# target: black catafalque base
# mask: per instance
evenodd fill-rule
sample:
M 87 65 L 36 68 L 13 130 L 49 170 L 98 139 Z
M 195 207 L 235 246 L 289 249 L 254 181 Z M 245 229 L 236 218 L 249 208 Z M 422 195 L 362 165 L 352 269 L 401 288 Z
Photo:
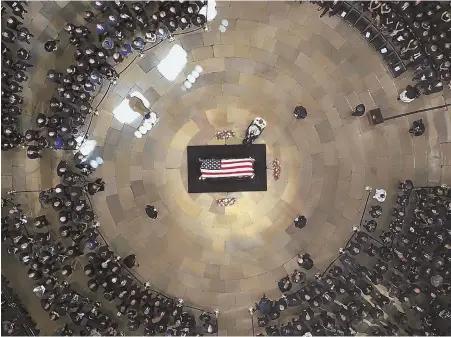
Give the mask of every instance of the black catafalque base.
M 266 144 L 255 144 L 250 146 L 238 145 L 202 146 L 187 146 L 187 153 L 188 181 L 188 193 L 194 193 L 223 192 L 254 191 L 267 191 L 266 147 Z M 218 158 L 222 159 L 241 158 L 248 158 L 248 156 L 255 159 L 254 167 L 255 175 L 253 179 L 217 179 L 199 180 L 201 174 L 200 169 L 201 163 L 200 159 Z

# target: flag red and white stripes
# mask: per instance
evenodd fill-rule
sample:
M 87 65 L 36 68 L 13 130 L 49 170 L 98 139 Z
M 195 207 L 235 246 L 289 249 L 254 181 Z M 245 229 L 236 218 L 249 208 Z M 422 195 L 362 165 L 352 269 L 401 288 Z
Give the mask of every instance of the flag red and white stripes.
M 253 166 L 255 159 L 251 158 L 244 158 L 240 159 L 206 159 L 202 160 L 201 169 L 201 175 L 199 179 L 220 178 L 237 178 L 235 177 L 253 178 L 255 173 Z

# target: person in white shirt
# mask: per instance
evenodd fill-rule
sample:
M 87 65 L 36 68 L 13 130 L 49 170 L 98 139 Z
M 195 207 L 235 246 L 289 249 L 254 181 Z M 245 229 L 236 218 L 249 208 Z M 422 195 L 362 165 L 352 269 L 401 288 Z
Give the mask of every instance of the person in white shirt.
M 386 190 L 382 189 L 376 189 L 375 194 L 373 197 L 375 199 L 380 202 L 384 202 L 386 198 Z

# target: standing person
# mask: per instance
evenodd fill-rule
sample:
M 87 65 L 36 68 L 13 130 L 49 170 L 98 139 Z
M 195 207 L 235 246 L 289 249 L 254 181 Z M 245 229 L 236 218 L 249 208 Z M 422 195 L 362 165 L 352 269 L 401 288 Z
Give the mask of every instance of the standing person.
M 425 126 L 421 118 L 418 120 L 414 121 L 412 126 L 409 130 L 409 133 L 413 134 L 415 136 L 420 136 L 424 134 L 425 130 Z
M 307 223 L 307 220 L 305 216 L 301 215 L 298 215 L 294 220 L 294 224 L 296 228 L 301 229 L 305 227 Z
M 295 118 L 298 119 L 305 119 L 307 116 L 307 110 L 302 106 L 297 106 L 294 111 Z
M 383 189 L 376 189 L 375 196 L 374 194 L 373 198 L 380 202 L 384 202 L 386 198 L 386 191 Z
M 44 48 L 46 52 L 53 52 L 57 50 L 58 50 L 58 44 L 59 40 L 49 40 L 44 44 Z
M 27 150 L 27 157 L 30 159 L 34 159 L 41 158 L 41 152 L 42 148 L 39 147 L 34 145 L 30 145 Z
M 153 206 L 151 205 L 147 205 L 145 209 L 146 214 L 152 219 L 157 219 L 158 213 L 157 209 Z
M 359 117 L 364 115 L 366 109 L 364 104 L 360 104 L 358 105 L 357 105 L 352 113 L 352 117 L 353 116 Z
M 139 265 L 136 261 L 136 257 L 135 254 L 131 254 L 127 256 L 123 259 L 123 262 L 127 268 L 133 268 L 134 266 L 139 267 Z
M 94 181 L 96 182 L 91 182 L 86 185 L 88 186 L 85 186 L 86 191 L 91 195 L 93 195 L 99 191 L 104 191 L 104 188 L 105 182 L 103 182 L 101 178 L 99 178 Z
M 405 103 L 409 103 L 420 96 L 420 92 L 416 88 L 411 86 L 412 85 L 408 85 L 405 90 L 401 92 L 398 98 L 398 100 L 400 100 Z
M 256 304 L 256 309 L 261 311 L 260 312 L 264 315 L 266 315 L 273 311 L 273 302 L 267 298 L 267 297 L 264 293 L 263 295 L 259 302 L 257 303 Z

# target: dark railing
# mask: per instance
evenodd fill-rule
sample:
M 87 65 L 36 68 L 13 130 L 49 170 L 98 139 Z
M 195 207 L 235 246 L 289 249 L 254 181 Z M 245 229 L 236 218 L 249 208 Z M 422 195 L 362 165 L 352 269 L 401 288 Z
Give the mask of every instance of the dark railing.
M 402 114 L 384 118 L 384 121 L 394 119 L 403 117 L 418 113 L 422 112 L 426 112 L 429 111 L 444 108 L 448 108 L 446 107 L 451 106 L 451 103 L 432 107 L 429 108 L 421 109 L 415 111 L 409 112 Z
M 348 239 L 343 247 L 346 248 L 350 242 L 355 236 L 360 229 L 361 229 L 363 220 L 365 216 L 370 197 L 372 193 L 372 190 L 369 190 L 368 193 L 359 223 L 358 230 L 353 232 L 349 239 Z M 299 289 L 289 295 L 296 295 L 304 289 L 308 287 L 317 283 L 318 282 L 316 279 L 302 285 Z M 336 257 L 335 257 L 320 275 L 319 279 L 321 279 L 341 256 L 340 254 Z M 364 232 L 368 237 L 379 245 L 383 245 L 382 242 L 371 235 L 366 231 Z M 254 311 L 250 311 L 251 315 L 252 331 L 255 337 L 254 316 Z M 408 196 L 410 201 L 411 192 L 410 192 Z
M 211 313 L 210 311 L 188 305 L 184 303 L 184 307 L 197 311 L 201 313 L 204 312 L 212 316 L 216 320 L 217 332 L 216 334 L 218 335 L 219 329 L 219 323 L 218 319 L 219 311 Z M 126 270 L 128 274 L 129 274 L 142 286 L 144 286 L 144 283 L 127 267 L 122 263 L 120 261 L 122 269 Z M 168 299 L 172 300 L 174 298 L 150 287 L 149 290 L 154 293 Z M 96 230 L 97 232 L 104 242 L 106 246 L 110 247 L 107 240 L 106 239 L 101 232 L 97 229 Z M 92 210 L 92 203 L 91 199 L 87 193 L 85 193 L 85 196 L 89 203 Z
M 14 294 L 12 289 L 9 286 L 8 280 L 2 275 L 1 278 L 2 283 L 1 286 L 1 317 L 2 327 L 1 331 L 3 336 L 7 335 L 24 336 L 38 336 L 40 331 L 36 327 L 36 325 L 18 297 Z
M 388 69 L 394 78 L 398 77 L 406 71 L 406 66 L 400 56 L 400 54 L 394 44 L 390 41 L 391 37 L 378 27 L 374 19 L 368 17 L 362 9 L 360 4 L 357 2 L 342 1 L 342 6 L 338 12 L 337 15 L 350 25 L 354 27 L 362 34 L 365 39 L 379 54 L 387 65 Z

